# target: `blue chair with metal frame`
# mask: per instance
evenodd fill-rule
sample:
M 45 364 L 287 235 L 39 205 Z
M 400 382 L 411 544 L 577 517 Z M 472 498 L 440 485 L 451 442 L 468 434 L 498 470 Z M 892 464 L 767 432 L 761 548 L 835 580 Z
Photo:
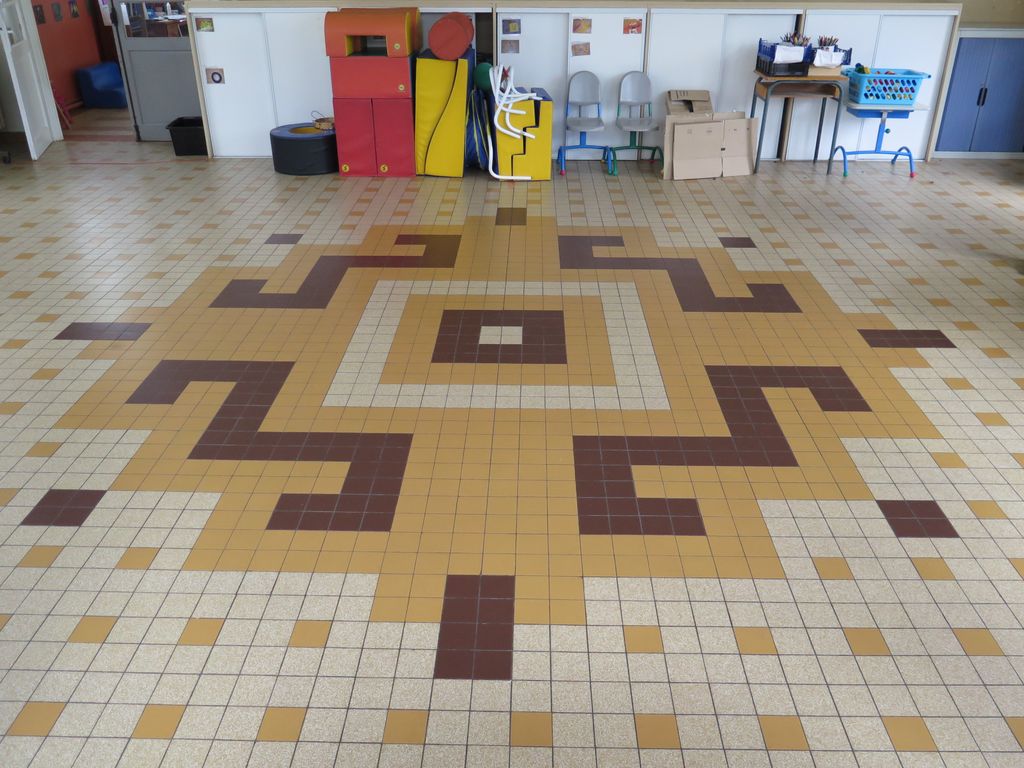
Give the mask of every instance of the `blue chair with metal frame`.
M 660 156 L 664 164 L 663 150 L 656 144 L 648 148 L 643 145 L 643 134 L 657 129 L 657 122 L 653 115 L 653 99 L 651 82 L 645 73 L 637 70 L 627 74 L 621 79 L 616 119 L 617 128 L 629 134 L 629 145 L 609 147 L 609 174 L 618 176 L 618 151 L 636 151 L 636 160 L 640 160 L 644 150 L 650 150 L 650 162 L 653 163 L 656 155 Z
M 601 105 L 600 81 L 594 73 L 587 71 L 581 71 L 574 74 L 569 82 L 565 113 L 566 130 L 579 133 L 579 143 L 572 145 L 561 145 L 558 151 L 558 162 L 561 176 L 566 174 L 566 153 L 570 150 L 589 149 L 602 150 L 602 162 L 611 170 L 609 148 L 604 145 L 592 145 L 588 143 L 587 133 L 602 131 L 605 127 Z M 595 108 L 597 114 L 587 114 Z

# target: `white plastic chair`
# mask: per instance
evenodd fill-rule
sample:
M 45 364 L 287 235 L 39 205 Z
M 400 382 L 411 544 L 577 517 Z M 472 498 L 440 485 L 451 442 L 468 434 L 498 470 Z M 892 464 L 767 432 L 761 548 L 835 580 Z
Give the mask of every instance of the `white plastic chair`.
M 636 159 L 640 160 L 644 150 L 649 149 L 651 153 L 650 162 L 654 162 L 656 153 L 664 160 L 663 152 L 657 145 L 647 148 L 642 144 L 642 134 L 657 129 L 657 124 L 653 114 L 653 99 L 651 83 L 646 74 L 640 71 L 632 71 L 623 76 L 620 85 L 616 119 L 616 126 L 629 134 L 630 144 L 622 146 L 609 147 L 609 174 L 618 175 L 617 151 L 636 150 Z
M 601 92 L 600 81 L 594 73 L 587 71 L 581 71 L 574 74 L 569 82 L 565 113 L 566 130 L 579 133 L 579 143 L 559 146 L 558 161 L 561 175 L 566 175 L 566 154 L 568 150 L 579 149 L 597 149 L 602 151 L 602 162 L 608 162 L 609 147 L 602 145 L 589 145 L 587 139 L 587 133 L 602 131 L 605 127 L 601 105 Z

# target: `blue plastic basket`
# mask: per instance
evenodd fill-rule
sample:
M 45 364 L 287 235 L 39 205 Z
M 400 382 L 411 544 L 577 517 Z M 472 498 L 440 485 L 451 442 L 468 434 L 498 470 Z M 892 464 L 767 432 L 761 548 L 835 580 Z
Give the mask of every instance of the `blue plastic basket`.
M 890 106 L 913 107 L 920 89 L 921 83 L 932 75 L 912 70 L 873 67 L 870 74 L 859 73 L 853 68 L 845 68 L 841 73 L 849 78 L 849 102 L 874 106 Z
M 760 39 L 758 45 L 758 52 L 755 67 L 757 71 L 770 76 L 783 76 L 806 75 L 810 64 L 814 57 L 814 50 L 812 46 L 804 46 L 803 58 L 801 62 L 783 63 L 774 62 L 776 48 L 783 43 L 775 43 Z

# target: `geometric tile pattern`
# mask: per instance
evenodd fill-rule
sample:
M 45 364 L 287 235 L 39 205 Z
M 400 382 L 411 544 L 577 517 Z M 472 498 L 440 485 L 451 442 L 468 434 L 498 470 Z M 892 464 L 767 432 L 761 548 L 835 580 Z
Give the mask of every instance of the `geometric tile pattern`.
M 471 575 L 450 575 L 446 580 L 434 672 L 434 678 L 488 680 L 510 680 L 512 676 L 515 580 L 512 576 Z
M 902 537 L 958 538 L 959 534 L 936 502 L 929 500 L 879 500 L 878 505 L 896 536 Z
M 469 363 L 566 364 L 564 317 L 561 312 L 534 310 L 444 310 L 431 362 Z M 496 344 L 481 334 L 483 328 L 519 328 L 518 339 L 509 344 L 500 335 Z

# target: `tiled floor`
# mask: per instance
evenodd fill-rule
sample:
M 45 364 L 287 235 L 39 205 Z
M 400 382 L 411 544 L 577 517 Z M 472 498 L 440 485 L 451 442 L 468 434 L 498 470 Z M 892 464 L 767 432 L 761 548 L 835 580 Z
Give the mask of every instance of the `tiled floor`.
M 1024 729 L 1024 163 L 948 161 L 925 165 L 915 181 L 885 164 L 858 163 L 846 180 L 805 164 L 767 165 L 758 177 L 671 184 L 631 165 L 615 180 L 582 163 L 551 183 L 500 185 L 485 179 L 348 180 L 275 176 L 268 160 L 172 160 L 166 146 L 92 140 L 54 146 L 40 163 L 0 168 L 0 246 L 3 256 L 0 425 L 0 765 L 257 766 L 1023 766 Z

